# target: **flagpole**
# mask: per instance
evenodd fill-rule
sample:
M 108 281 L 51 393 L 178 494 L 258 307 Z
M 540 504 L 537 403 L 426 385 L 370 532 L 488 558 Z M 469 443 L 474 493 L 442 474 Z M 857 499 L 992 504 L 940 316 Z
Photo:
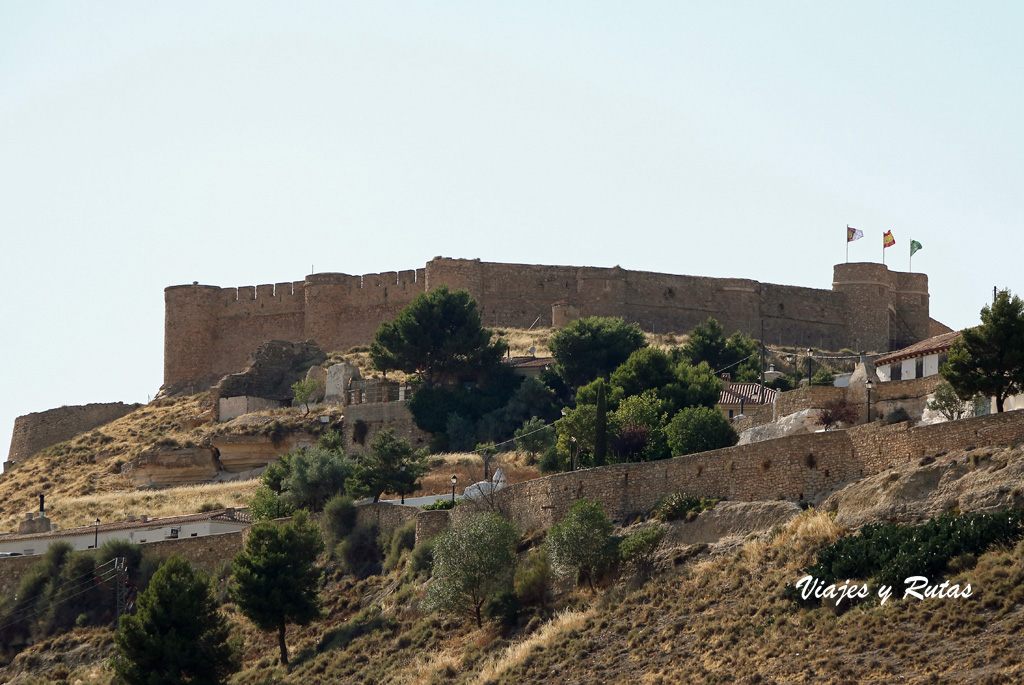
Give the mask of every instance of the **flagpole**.
M 884 253 L 885 247 L 885 236 L 883 233 L 883 246 L 882 250 L 883 256 L 883 265 L 885 265 L 885 251 Z
M 912 268 L 913 246 L 913 239 L 911 238 L 909 246 L 910 251 L 910 255 L 908 259 L 908 269 L 911 274 L 912 272 Z
M 846 246 L 846 263 L 848 263 L 848 259 L 849 239 L 849 225 L 847 225 Z

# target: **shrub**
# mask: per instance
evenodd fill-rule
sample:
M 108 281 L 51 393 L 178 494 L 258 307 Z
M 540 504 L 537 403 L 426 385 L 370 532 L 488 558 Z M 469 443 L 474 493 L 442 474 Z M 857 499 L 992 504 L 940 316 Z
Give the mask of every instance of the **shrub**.
M 606 570 L 614 559 L 609 547 L 613 527 L 599 501 L 582 498 L 573 502 L 566 517 L 550 529 L 545 544 L 554 571 L 561 576 L 574 575 L 577 581 L 585 580 L 593 590 L 595 579 Z
M 549 558 L 545 550 L 541 548 L 532 551 L 517 570 L 514 581 L 515 591 L 521 605 L 538 605 L 544 608 L 550 602 L 551 596 L 550 584 L 551 578 L 551 566 Z
M 372 524 L 363 524 L 355 527 L 335 548 L 335 554 L 343 571 L 359 578 L 365 578 L 381 573 L 381 556 L 379 547 L 377 543 L 378 533 L 377 527 Z
M 356 524 L 356 511 L 353 499 L 345 494 L 338 494 L 331 498 L 324 507 L 324 517 L 323 522 L 329 546 L 333 546 L 352 532 Z
M 1010 544 L 1024 537 L 1024 511 L 1011 509 L 992 514 L 974 514 L 958 516 L 953 512 L 946 513 L 921 526 L 906 526 L 894 523 L 870 524 L 862 527 L 858 534 L 839 540 L 819 552 L 815 563 L 804 572 L 827 584 L 847 579 L 873 579 L 878 582 L 901 588 L 905 578 L 914 575 L 923 575 L 932 579 L 946 571 L 952 561 L 965 555 L 978 555 L 995 544 Z
M 414 548 L 415 544 L 416 525 L 415 521 L 410 521 L 388 533 L 383 533 L 379 536 L 378 543 L 384 552 L 383 569 L 391 572 L 397 568 L 401 560 L 403 553 Z
M 890 425 L 898 423 L 910 421 L 911 419 L 907 411 L 904 407 L 901 406 L 894 409 L 885 416 L 885 423 Z
M 547 474 L 559 472 L 564 470 L 564 462 L 558 453 L 557 448 L 553 446 L 549 446 L 541 455 L 538 461 L 538 470 L 543 474 Z
M 706 498 L 679 492 L 670 495 L 657 502 L 651 511 L 653 518 L 663 522 L 678 520 L 686 517 L 690 512 L 697 513 L 714 507 L 723 498 Z
M 420 505 L 423 510 L 448 510 L 452 509 L 459 504 L 462 500 L 448 498 L 448 497 L 436 499 L 433 503 Z
M 738 442 L 738 435 L 729 422 L 720 412 L 712 408 L 700 406 L 683 409 L 671 421 L 666 429 L 669 444 L 672 456 L 677 456 L 727 447 L 734 445 Z
M 827 430 L 842 424 L 853 425 L 860 419 L 859 409 L 849 404 L 843 399 L 827 401 L 819 413 L 816 424 L 822 426 Z
M 436 538 L 424 541 L 414 547 L 409 557 L 408 568 L 409 572 L 413 574 L 419 574 L 425 572 L 426 575 L 430 575 L 433 565 L 433 551 Z
M 628 535 L 619 542 L 619 555 L 622 562 L 633 565 L 639 574 L 646 575 L 652 570 L 654 554 L 666 533 L 666 529 L 661 525 L 654 525 L 637 531 Z
M 514 626 L 518 618 L 519 604 L 516 594 L 508 590 L 506 590 L 495 595 L 488 600 L 484 607 L 484 615 L 489 619 L 506 627 Z

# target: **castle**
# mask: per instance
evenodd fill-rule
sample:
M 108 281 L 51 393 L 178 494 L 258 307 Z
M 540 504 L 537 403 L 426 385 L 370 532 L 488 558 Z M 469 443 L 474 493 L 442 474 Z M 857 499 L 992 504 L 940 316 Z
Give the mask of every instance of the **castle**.
M 878 263 L 848 263 L 835 265 L 831 290 L 769 284 L 746 279 L 693 277 L 610 268 L 509 264 L 436 257 L 421 269 L 356 276 L 334 273 L 311 274 L 303 281 L 231 288 L 193 284 L 165 288 L 164 394 L 200 391 L 216 383 L 221 376 L 242 370 L 250 353 L 264 340 L 316 341 L 323 350 L 344 350 L 371 342 L 381 323 L 391 319 L 416 296 L 445 284 L 452 290 L 465 289 L 478 301 L 484 325 L 495 327 L 560 327 L 577 318 L 594 315 L 620 317 L 653 332 L 687 332 L 710 316 L 719 320 L 726 331 L 743 331 L 772 344 L 886 352 L 949 330 L 929 317 L 928 281 L 926 274 L 895 272 Z

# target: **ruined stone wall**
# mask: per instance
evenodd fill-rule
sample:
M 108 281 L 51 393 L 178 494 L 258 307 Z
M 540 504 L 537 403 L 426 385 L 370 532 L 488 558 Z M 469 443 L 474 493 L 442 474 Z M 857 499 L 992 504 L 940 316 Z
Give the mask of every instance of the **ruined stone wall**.
M 119 402 L 62 407 L 42 412 L 28 414 L 15 419 L 8 460 L 12 462 L 22 461 L 40 450 L 92 430 L 126 415 L 135 409 L 137 405 L 128 405 Z
M 662 497 L 678 491 L 704 496 L 723 496 L 735 500 L 767 500 L 780 498 L 808 502 L 851 480 L 883 470 L 897 464 L 953 451 L 991 445 L 1012 446 L 1024 443 L 1024 412 L 1010 412 L 915 428 L 906 423 L 888 426 L 877 423 L 842 430 L 792 436 L 649 463 L 617 465 L 554 475 L 509 486 L 490 497 L 456 507 L 450 515 L 456 519 L 487 507 L 497 510 L 512 518 L 523 530 L 545 529 L 562 518 L 575 498 L 599 498 L 611 519 L 621 522 L 649 509 Z
M 376 404 L 350 404 L 345 408 L 344 425 L 342 432 L 344 450 L 348 453 L 354 453 L 367 449 L 379 431 L 388 428 L 393 429 L 396 436 L 407 440 L 414 450 L 427 446 L 430 436 L 416 426 L 406 402 L 388 402 Z M 365 426 L 364 437 L 360 442 L 356 442 L 357 423 L 360 422 Z
M 302 282 L 232 288 L 191 285 L 166 288 L 164 391 L 192 390 L 242 368 L 249 354 L 264 340 L 315 340 L 326 352 L 369 343 L 382 322 L 390 320 L 418 294 L 445 285 L 454 290 L 465 289 L 477 299 L 485 326 L 523 327 L 560 325 L 577 316 L 619 316 L 654 332 L 687 332 L 711 315 L 719 320 L 727 332 L 740 330 L 759 338 L 763 323 L 765 340 L 771 344 L 888 351 L 894 342 L 925 339 L 929 333 L 927 275 L 892 272 L 880 264 L 837 264 L 832 290 L 766 284 L 746 279 L 713 278 L 631 271 L 620 268 L 504 264 L 436 257 L 422 269 L 357 276 L 329 273 L 311 275 Z

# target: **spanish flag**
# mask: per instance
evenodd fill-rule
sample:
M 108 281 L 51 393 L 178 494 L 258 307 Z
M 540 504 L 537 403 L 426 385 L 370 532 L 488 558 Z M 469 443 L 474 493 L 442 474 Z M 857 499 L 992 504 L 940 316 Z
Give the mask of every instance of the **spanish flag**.
M 883 233 L 883 249 L 893 246 L 895 244 L 895 240 L 892 234 L 892 230 Z

